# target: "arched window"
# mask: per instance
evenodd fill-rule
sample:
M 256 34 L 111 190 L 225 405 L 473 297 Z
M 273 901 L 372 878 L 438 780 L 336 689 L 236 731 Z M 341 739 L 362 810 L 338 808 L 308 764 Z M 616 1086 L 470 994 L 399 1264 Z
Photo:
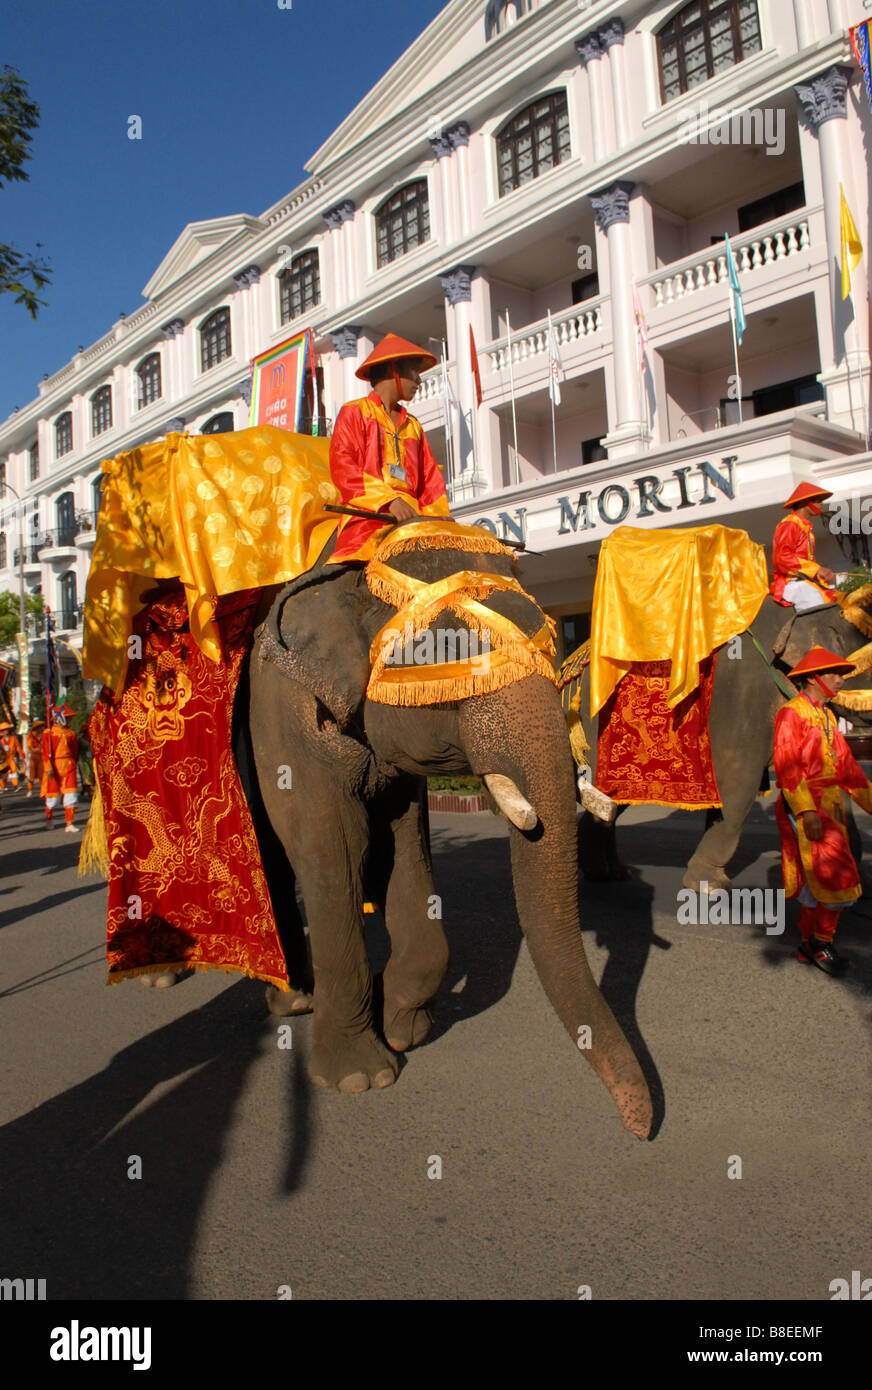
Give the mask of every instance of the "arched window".
M 142 408 L 161 398 L 162 393 L 161 372 L 161 360 L 159 352 L 154 352 L 145 358 L 136 369 L 138 387 L 137 392 L 137 410 Z
M 430 236 L 428 190 L 426 178 L 409 183 L 391 196 L 375 211 L 378 267 L 386 265 L 420 244 L 428 240 Z
M 485 14 L 485 38 L 488 40 L 512 25 L 525 13 L 532 9 L 532 0 L 489 0 Z
M 0 499 L 4 496 L 6 491 L 7 475 L 7 463 L 4 459 L 0 464 Z
M 208 317 L 200 327 L 201 349 L 201 370 L 206 371 L 231 356 L 231 329 L 229 308 L 223 307 Z
M 662 97 L 666 100 L 683 93 L 761 49 L 760 27 L 756 0 L 693 0 L 676 13 L 657 35 Z
M 310 250 L 293 258 L 289 269 L 282 271 L 280 276 L 281 296 L 281 322 L 284 324 L 300 316 L 309 309 L 319 304 L 321 300 L 318 250 Z
M 112 398 L 111 387 L 107 385 L 99 389 L 91 398 L 92 435 L 96 436 L 106 431 L 112 427 Z
M 39 446 L 38 441 L 33 444 L 29 450 L 29 481 L 33 482 L 39 477 Z
M 55 435 L 56 455 L 59 459 L 73 449 L 73 438 L 72 415 L 70 411 L 66 411 L 55 421 Z
M 204 425 L 200 434 L 210 434 L 232 432 L 234 427 L 234 420 L 232 412 L 227 411 L 213 415 Z
M 77 586 L 76 575 L 74 571 L 69 571 L 60 578 L 58 584 L 59 612 L 57 622 L 59 628 L 68 630 L 76 627 L 78 622 L 77 605 Z
M 57 546 L 73 545 L 75 541 L 75 510 L 73 493 L 69 491 L 61 495 L 56 502 L 56 517 L 57 535 L 56 542 Z
M 570 157 L 571 152 L 567 103 L 565 90 L 544 95 L 513 117 L 497 134 L 500 197 L 514 190 Z
M 7 540 L 5 532 L 0 532 L 0 570 L 5 569 L 7 565 Z
M 103 490 L 105 482 L 105 474 L 101 473 L 93 480 L 91 485 L 92 503 L 95 527 L 97 518 L 101 509 Z

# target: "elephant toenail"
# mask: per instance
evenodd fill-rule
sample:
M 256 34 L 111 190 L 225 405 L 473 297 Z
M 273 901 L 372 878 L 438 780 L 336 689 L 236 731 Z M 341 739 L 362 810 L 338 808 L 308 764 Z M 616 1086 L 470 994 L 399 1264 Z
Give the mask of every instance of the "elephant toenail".
M 344 1093 L 356 1094 L 364 1092 L 369 1088 L 370 1084 L 369 1077 L 364 1073 L 355 1073 L 345 1077 L 339 1082 L 338 1089 Z

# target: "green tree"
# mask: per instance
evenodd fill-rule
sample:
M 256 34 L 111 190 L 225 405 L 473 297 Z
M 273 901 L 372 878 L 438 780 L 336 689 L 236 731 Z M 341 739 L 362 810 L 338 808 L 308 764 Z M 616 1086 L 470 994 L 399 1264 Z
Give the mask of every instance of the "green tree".
M 31 132 L 39 126 L 39 106 L 28 99 L 28 86 L 16 69 L 7 65 L 0 69 L 0 188 L 10 181 L 28 181 L 29 175 L 23 166 L 30 158 Z M 43 259 L 17 250 L 14 245 L 0 242 L 0 293 L 9 292 L 14 293 L 16 302 L 24 304 L 33 319 L 37 317 L 39 308 L 47 302 L 38 298 L 37 292 L 49 284 L 48 265 Z
M 0 593 L 0 648 L 13 644 L 19 628 L 19 595 L 8 591 Z M 43 616 L 43 594 L 29 595 L 25 594 L 25 614 L 33 616 L 39 621 Z

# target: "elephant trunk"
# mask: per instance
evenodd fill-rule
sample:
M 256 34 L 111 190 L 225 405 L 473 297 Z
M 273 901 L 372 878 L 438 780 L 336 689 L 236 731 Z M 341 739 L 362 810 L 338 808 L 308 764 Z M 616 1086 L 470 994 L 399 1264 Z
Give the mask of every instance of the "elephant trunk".
M 542 985 L 563 1024 L 612 1095 L 625 1127 L 641 1139 L 649 1137 L 652 1120 L 651 1098 L 641 1068 L 623 1032 L 595 982 L 585 954 L 578 912 L 578 873 L 574 772 L 562 712 L 554 688 L 541 677 L 532 676 L 499 692 L 466 701 L 460 706 L 460 734 L 472 768 L 479 775 L 494 773 L 509 777 L 538 814 L 538 825 L 530 832 L 511 827 L 511 853 L 515 896 L 521 926 Z

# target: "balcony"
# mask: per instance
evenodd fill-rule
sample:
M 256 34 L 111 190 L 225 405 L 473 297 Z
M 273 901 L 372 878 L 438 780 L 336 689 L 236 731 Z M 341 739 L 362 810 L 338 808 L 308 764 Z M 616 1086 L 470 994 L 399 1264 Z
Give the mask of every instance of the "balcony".
M 52 614 L 53 631 L 58 634 L 74 632 L 82 626 L 84 605 L 79 603 L 76 607 L 69 609 L 61 609 Z
M 98 512 L 83 510 L 76 514 L 75 535 L 75 543 L 78 547 L 87 549 L 95 544 Z
M 763 270 L 794 257 L 807 255 L 811 247 L 810 218 L 821 209 L 815 208 L 792 213 L 733 238 L 731 244 L 740 276 Z M 640 278 L 639 285 L 649 285 L 654 297 L 654 309 L 668 306 L 710 287 L 729 284 L 725 249 L 718 249 L 719 243 Z M 753 284 L 745 278 L 742 284 L 743 292 Z
M 73 525 L 43 532 L 36 546 L 40 562 L 67 562 L 76 557 L 76 527 Z
M 570 358 L 574 358 L 594 345 L 594 340 L 603 328 L 602 306 L 603 298 L 599 297 L 574 306 L 552 316 L 551 322 L 565 370 Z M 540 368 L 548 352 L 548 320 L 544 319 L 513 332 L 511 336 L 511 363 L 523 370 L 534 363 L 530 359 L 541 359 L 535 365 Z M 491 343 L 482 349 L 480 356 L 488 360 L 492 373 L 507 372 L 509 367 L 509 337 Z M 484 393 L 488 394 L 488 384 L 484 383 Z M 597 341 L 596 346 L 602 351 L 602 343 Z
M 23 566 L 26 571 L 40 568 L 39 552 L 41 547 L 41 543 L 33 543 L 23 549 L 25 550 L 16 549 L 14 553 L 14 566 L 16 569 L 23 560 Z

